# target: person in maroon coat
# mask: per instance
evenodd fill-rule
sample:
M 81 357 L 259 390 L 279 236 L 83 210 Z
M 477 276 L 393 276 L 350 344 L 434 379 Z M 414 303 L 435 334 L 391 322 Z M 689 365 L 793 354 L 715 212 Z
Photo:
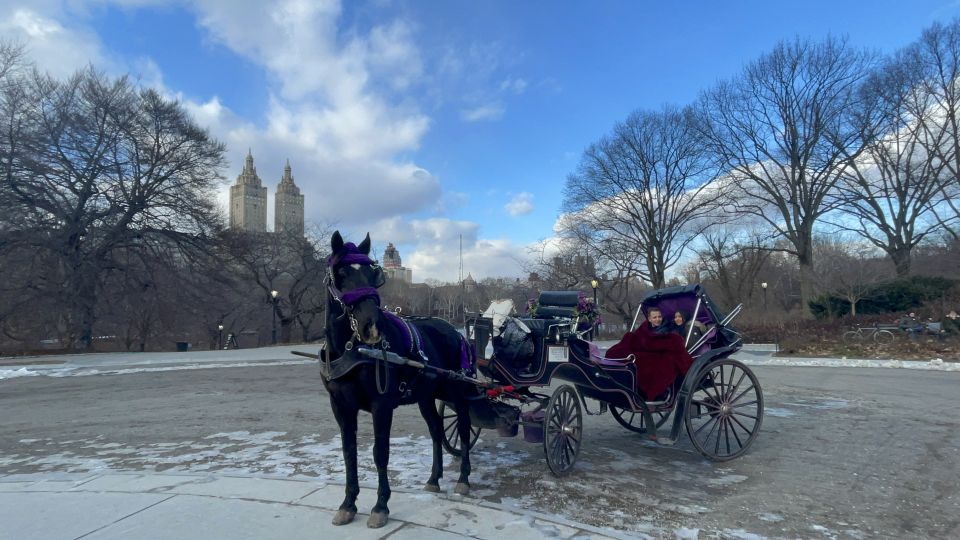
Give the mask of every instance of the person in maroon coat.
M 693 361 L 684 346 L 684 339 L 663 322 L 663 315 L 659 308 L 653 307 L 648 310 L 646 321 L 635 330 L 624 334 L 623 338 L 606 352 L 607 358 L 623 358 L 634 354 L 637 374 L 637 388 L 648 401 L 664 393 L 678 377 L 685 375 Z

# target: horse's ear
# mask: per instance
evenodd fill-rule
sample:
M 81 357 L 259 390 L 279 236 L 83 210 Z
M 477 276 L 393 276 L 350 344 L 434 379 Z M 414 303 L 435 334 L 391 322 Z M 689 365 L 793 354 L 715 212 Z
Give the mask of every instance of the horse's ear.
M 366 236 L 363 240 L 358 247 L 359 251 L 365 255 L 369 255 L 371 244 L 369 233 L 368 232 Z
M 333 233 L 331 238 L 331 242 L 332 254 L 335 255 L 341 252 L 344 246 L 344 241 L 338 230 Z

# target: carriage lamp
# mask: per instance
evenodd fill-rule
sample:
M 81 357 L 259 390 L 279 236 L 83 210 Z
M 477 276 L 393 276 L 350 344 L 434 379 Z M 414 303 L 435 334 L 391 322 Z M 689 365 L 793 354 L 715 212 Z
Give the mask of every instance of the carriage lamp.
M 218 330 L 218 334 L 217 347 L 218 350 L 222 349 L 222 334 L 224 327 L 222 323 L 217 326 Z
M 277 344 L 276 313 L 276 308 L 277 298 L 279 293 L 275 290 L 271 290 L 270 294 L 271 298 L 272 314 L 272 344 L 275 345 Z

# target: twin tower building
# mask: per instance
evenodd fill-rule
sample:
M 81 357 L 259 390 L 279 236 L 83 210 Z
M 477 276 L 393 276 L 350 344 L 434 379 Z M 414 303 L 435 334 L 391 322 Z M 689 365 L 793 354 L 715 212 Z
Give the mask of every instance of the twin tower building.
M 267 220 L 267 187 L 263 186 L 254 166 L 252 154 L 248 151 L 243 170 L 237 178 L 236 183 L 230 187 L 230 227 L 249 232 L 265 233 Z M 287 162 L 275 195 L 274 232 L 298 235 L 304 235 L 304 197 L 294 182 L 289 161 Z

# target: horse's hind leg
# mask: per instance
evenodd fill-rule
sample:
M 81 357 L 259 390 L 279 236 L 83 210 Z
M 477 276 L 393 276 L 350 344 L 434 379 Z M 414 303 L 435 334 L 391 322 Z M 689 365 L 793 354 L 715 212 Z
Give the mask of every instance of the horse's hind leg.
M 436 410 L 435 401 L 432 397 L 419 401 L 418 404 L 422 416 L 426 422 L 433 444 L 433 462 L 430 476 L 425 487 L 425 491 L 440 492 L 439 480 L 442 476 L 443 470 L 441 440 L 444 435 L 443 430 L 442 419 Z
M 388 476 L 389 446 L 394 404 L 386 402 L 375 402 L 371 405 L 375 438 L 373 451 L 374 459 L 378 474 L 378 495 L 376 504 L 372 510 L 367 525 L 371 528 L 381 528 L 387 523 L 389 514 L 388 503 L 391 493 Z
M 471 423 L 469 409 L 469 403 L 466 399 L 461 399 L 456 402 L 455 406 L 458 422 L 458 429 L 461 445 L 461 460 L 460 475 L 454 492 L 461 495 L 468 495 L 470 489 L 469 480 L 469 476 L 471 472 L 470 455 Z

